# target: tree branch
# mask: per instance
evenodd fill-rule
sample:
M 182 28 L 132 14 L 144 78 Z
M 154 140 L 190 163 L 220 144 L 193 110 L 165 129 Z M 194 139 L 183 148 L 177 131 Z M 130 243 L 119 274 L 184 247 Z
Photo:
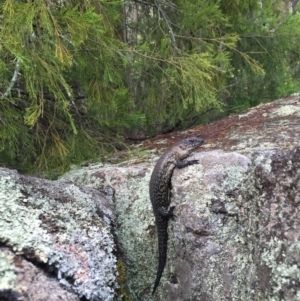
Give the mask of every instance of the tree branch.
M 8 96 L 10 92 L 17 80 L 19 72 L 20 66 L 20 62 L 18 58 L 16 64 L 15 68 L 14 73 L 11 80 L 9 85 L 7 89 L 3 95 L 3 97 L 7 97 Z
M 174 32 L 171 25 L 172 23 L 166 13 L 161 7 L 160 2 L 159 4 L 157 0 L 155 0 L 155 5 L 157 8 L 160 15 L 161 13 L 161 15 L 165 21 L 166 24 L 169 30 L 169 32 L 171 36 L 172 43 L 175 50 L 179 52 L 183 52 L 178 48 L 177 43 Z

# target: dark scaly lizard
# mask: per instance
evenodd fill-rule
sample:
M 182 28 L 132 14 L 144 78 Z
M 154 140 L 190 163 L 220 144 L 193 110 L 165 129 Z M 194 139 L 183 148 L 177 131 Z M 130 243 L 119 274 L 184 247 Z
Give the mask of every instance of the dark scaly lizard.
M 191 153 L 194 150 L 198 147 L 203 144 L 204 140 L 197 137 L 191 137 L 182 140 L 176 143 L 167 150 L 160 158 L 157 162 L 152 173 L 149 187 L 150 197 L 152 204 L 156 222 L 158 241 L 159 260 L 156 278 L 152 294 L 154 294 L 158 286 L 165 266 L 167 254 L 167 247 L 168 235 L 167 230 L 169 218 L 174 217 L 173 213 L 174 207 L 168 208 L 170 204 L 170 187 L 172 174 L 175 167 L 182 168 L 199 162 L 196 160 L 184 161 Z

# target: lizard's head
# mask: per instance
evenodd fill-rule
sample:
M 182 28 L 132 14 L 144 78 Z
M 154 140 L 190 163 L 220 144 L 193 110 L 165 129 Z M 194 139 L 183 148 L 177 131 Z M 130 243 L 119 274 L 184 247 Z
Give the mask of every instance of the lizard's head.
M 204 141 L 203 139 L 198 137 L 192 136 L 193 137 L 186 138 L 182 140 L 177 143 L 179 147 L 181 150 L 181 152 L 184 156 L 185 157 L 188 155 L 195 149 L 202 145 Z

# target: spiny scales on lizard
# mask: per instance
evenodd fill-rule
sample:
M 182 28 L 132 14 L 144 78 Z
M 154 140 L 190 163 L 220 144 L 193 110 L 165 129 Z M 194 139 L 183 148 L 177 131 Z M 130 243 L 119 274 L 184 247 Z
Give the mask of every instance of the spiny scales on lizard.
M 152 294 L 154 294 L 158 286 L 165 266 L 167 255 L 167 247 L 168 235 L 167 230 L 169 218 L 173 218 L 173 213 L 174 207 L 168 208 L 170 204 L 170 183 L 173 171 L 175 167 L 182 168 L 199 162 L 196 160 L 184 161 L 191 153 L 194 150 L 203 144 L 204 140 L 197 137 L 189 137 L 176 143 L 167 150 L 160 158 L 157 162 L 152 173 L 149 186 L 150 198 L 151 200 L 156 223 L 158 239 L 159 262 L 158 265 L 157 274 Z

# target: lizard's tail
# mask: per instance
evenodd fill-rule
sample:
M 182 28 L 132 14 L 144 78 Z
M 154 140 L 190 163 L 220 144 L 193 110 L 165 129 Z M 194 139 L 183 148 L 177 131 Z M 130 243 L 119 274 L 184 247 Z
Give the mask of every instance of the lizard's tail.
M 154 286 L 152 293 L 152 295 L 154 294 L 158 286 L 164 269 L 166 261 L 166 255 L 164 259 L 160 258 L 159 260 L 159 264 L 158 266 L 156 278 Z
M 156 278 L 154 286 L 152 293 L 152 295 L 154 294 L 158 286 L 166 263 L 167 255 L 167 243 L 168 239 L 167 228 L 167 220 L 165 225 L 164 230 L 165 233 L 160 232 L 158 236 L 158 241 L 159 257 L 159 261 L 158 265 Z

